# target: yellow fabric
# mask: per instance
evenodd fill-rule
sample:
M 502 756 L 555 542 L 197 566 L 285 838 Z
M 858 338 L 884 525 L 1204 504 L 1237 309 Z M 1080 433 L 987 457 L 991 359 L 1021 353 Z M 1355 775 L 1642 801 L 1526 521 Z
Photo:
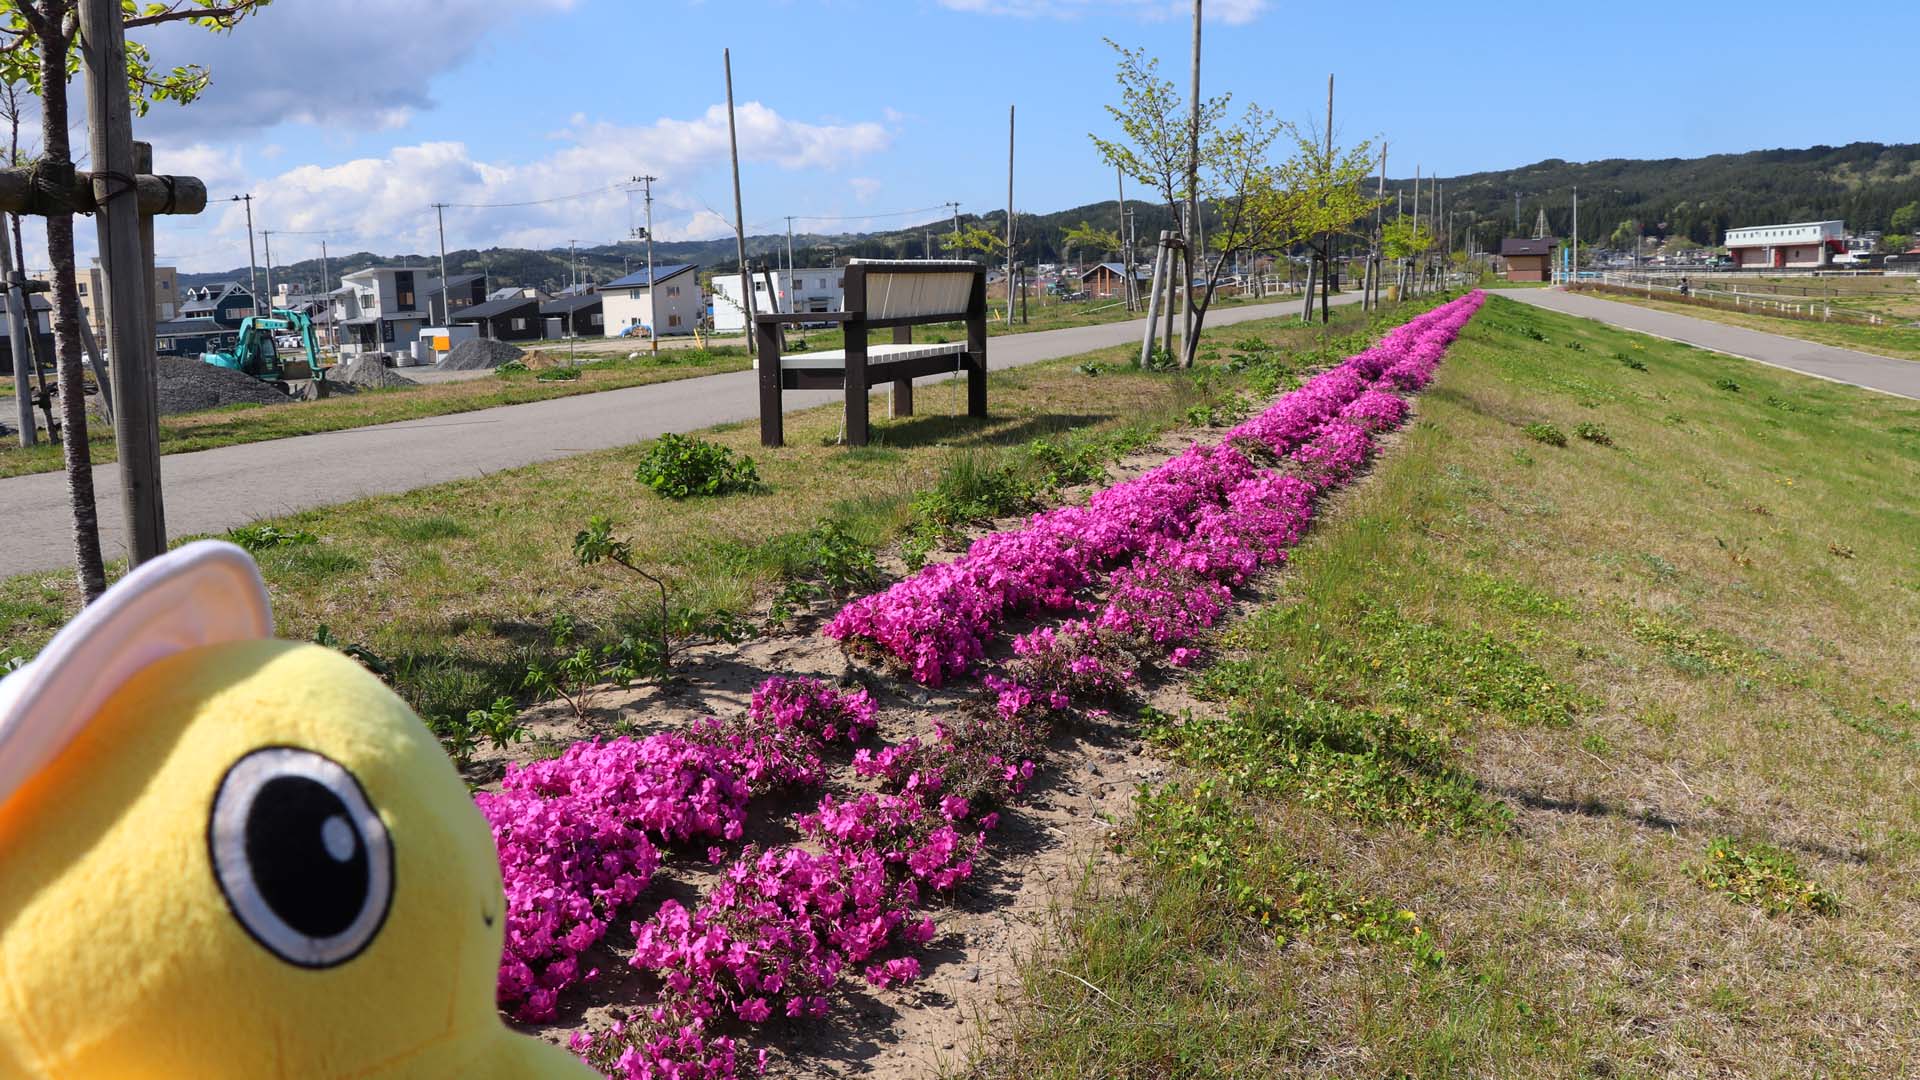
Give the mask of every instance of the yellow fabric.
M 0 1080 L 199 1078 L 591 1077 L 595 1074 L 565 1051 L 509 1031 L 493 1005 L 505 903 L 490 831 L 432 736 L 399 698 L 348 658 L 316 646 L 273 640 L 198 647 L 148 666 L 115 692 L 81 734 L 0 809 Z M 216 878 L 208 843 L 209 814 L 227 768 L 250 752 L 268 746 L 297 746 L 323 755 L 351 771 L 391 835 L 395 887 L 385 922 L 362 953 L 334 967 L 310 970 L 285 962 L 253 939 L 236 919 Z

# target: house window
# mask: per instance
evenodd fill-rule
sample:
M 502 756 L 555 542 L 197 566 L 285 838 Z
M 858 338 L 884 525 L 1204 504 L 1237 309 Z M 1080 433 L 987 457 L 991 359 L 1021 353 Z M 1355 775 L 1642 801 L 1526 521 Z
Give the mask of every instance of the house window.
M 637 300 L 641 298 L 641 290 L 638 288 L 629 289 L 629 300 Z
M 817 288 L 824 289 L 827 287 L 826 279 L 822 278 L 817 280 Z
M 527 319 L 522 317 L 517 317 L 510 320 L 511 324 L 511 329 L 515 331 L 524 331 L 527 327 Z
M 678 327 L 681 323 L 680 316 L 676 313 L 669 313 L 667 323 L 668 327 Z
M 666 286 L 665 295 L 671 298 L 677 298 L 680 294 L 680 287 L 677 285 Z
M 844 289 L 844 278 L 843 276 L 836 279 L 835 288 Z
M 87 296 L 87 285 L 84 281 L 77 283 L 78 296 Z
M 593 312 L 589 318 L 589 325 L 596 327 L 603 326 L 603 314 L 600 312 Z

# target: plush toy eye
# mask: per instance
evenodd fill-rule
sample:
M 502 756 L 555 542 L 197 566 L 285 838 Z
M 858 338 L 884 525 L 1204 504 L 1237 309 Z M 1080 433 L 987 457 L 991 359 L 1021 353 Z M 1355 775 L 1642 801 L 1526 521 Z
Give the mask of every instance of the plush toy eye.
M 329 968 L 353 958 L 378 935 L 393 893 L 393 854 L 387 830 L 354 776 L 338 763 L 309 750 L 272 746 L 249 753 L 231 766 L 219 787 L 209 825 L 209 848 L 218 883 L 235 917 L 258 943 L 288 963 L 307 968 Z

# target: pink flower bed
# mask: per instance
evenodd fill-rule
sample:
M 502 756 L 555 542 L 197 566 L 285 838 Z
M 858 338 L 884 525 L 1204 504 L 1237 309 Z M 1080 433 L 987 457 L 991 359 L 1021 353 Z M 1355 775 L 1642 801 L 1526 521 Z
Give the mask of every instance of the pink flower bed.
M 1010 660 L 983 680 L 994 707 L 964 710 L 927 739 L 853 751 L 852 772 L 875 788 L 847 799 L 826 794 L 791 822 L 803 843 L 767 849 L 709 849 L 722 878 L 694 908 L 670 900 L 632 927 L 637 947 L 629 963 L 659 979 L 656 1002 L 573 1046 L 597 1067 L 627 1078 L 734 1078 L 744 1064 L 764 1071 L 767 1056 L 716 1030 L 827 1014 L 845 978 L 884 988 L 920 976 L 913 950 L 938 934 L 923 907 L 970 878 L 1002 806 L 1025 792 L 1058 715 L 1124 694 L 1140 659 L 1154 655 L 1182 667 L 1200 658 L 1193 639 L 1226 615 L 1234 586 L 1283 559 L 1307 528 L 1316 498 L 1350 480 L 1371 455 L 1374 437 L 1405 422 L 1404 392 L 1424 387 L 1447 346 L 1483 300 L 1478 292 L 1415 318 L 1233 430 L 1222 447 L 1194 447 L 1145 475 L 1098 492 L 1086 505 L 1039 513 L 1022 528 L 981 538 L 956 562 L 930 568 L 842 610 L 825 631 L 853 648 L 891 659 L 914 680 L 931 685 L 976 669 L 1009 617 L 1074 610 L 1079 616 L 1015 637 Z M 749 797 L 764 786 L 819 786 L 831 744 L 861 742 L 874 728 L 874 704 L 863 691 L 843 695 L 814 680 L 773 678 L 761 686 L 744 718 L 701 721 L 688 734 L 577 744 L 559 759 L 513 769 L 499 793 L 477 796 L 494 829 L 509 889 L 508 942 L 500 977 L 500 1003 L 523 1019 L 551 1018 L 559 992 L 583 978 L 579 958 L 650 882 L 664 845 L 738 841 Z M 1286 472 L 1260 468 L 1255 459 L 1288 462 Z

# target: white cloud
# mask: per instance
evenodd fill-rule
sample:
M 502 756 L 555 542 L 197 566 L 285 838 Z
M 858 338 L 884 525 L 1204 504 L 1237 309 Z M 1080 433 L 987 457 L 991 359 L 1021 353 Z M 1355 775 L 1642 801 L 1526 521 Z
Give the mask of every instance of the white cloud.
M 190 109 L 159 103 L 139 123 L 140 132 L 158 135 L 190 129 L 241 132 L 287 121 L 359 129 L 393 129 L 432 105 L 431 80 L 465 61 L 485 36 L 524 17 L 571 9 L 577 0 L 331 0 L 323 3 L 294 0 L 265 7 L 232 34 L 215 34 L 187 25 L 160 26 L 135 33 L 161 67 L 195 62 L 211 69 L 212 85 Z
M 729 152 L 725 106 L 715 104 L 691 119 L 665 118 L 637 126 L 575 118 L 543 157 L 522 161 L 477 159 L 462 141 L 423 142 L 331 165 L 305 165 L 270 176 L 251 176 L 240 154 L 200 144 L 163 144 L 155 150 L 173 172 L 202 176 L 214 191 L 252 190 L 255 227 L 288 234 L 287 252 L 316 246 L 323 231 L 332 250 L 364 249 L 389 254 L 433 251 L 438 244 L 433 202 L 453 203 L 445 212 L 449 248 L 564 245 L 569 239 L 604 243 L 623 236 L 642 219 L 641 196 L 625 189 L 631 175 L 655 175 L 654 234 L 663 240 L 707 238 L 729 231 L 731 223 L 708 200 L 731 202 L 726 170 Z M 893 135 L 878 121 L 820 124 L 791 119 L 758 102 L 746 102 L 735 110 L 743 163 L 794 171 L 834 171 L 888 147 Z M 225 269 L 238 264 L 245 247 L 243 206 L 213 205 L 200 219 L 163 221 L 161 246 L 186 270 Z M 871 194 L 878 182 L 858 177 L 848 181 L 856 193 Z
M 1151 21 L 1191 17 L 1191 5 L 1180 0 L 937 0 L 941 6 L 960 12 L 1033 18 L 1077 19 L 1083 16 L 1110 17 L 1116 14 L 1128 14 Z M 1203 10 L 1207 21 L 1239 25 L 1249 23 L 1265 13 L 1271 0 L 1211 0 Z
M 857 201 L 864 204 L 869 203 L 882 186 L 881 181 L 868 177 L 853 177 L 848 181 L 849 185 L 853 190 Z

